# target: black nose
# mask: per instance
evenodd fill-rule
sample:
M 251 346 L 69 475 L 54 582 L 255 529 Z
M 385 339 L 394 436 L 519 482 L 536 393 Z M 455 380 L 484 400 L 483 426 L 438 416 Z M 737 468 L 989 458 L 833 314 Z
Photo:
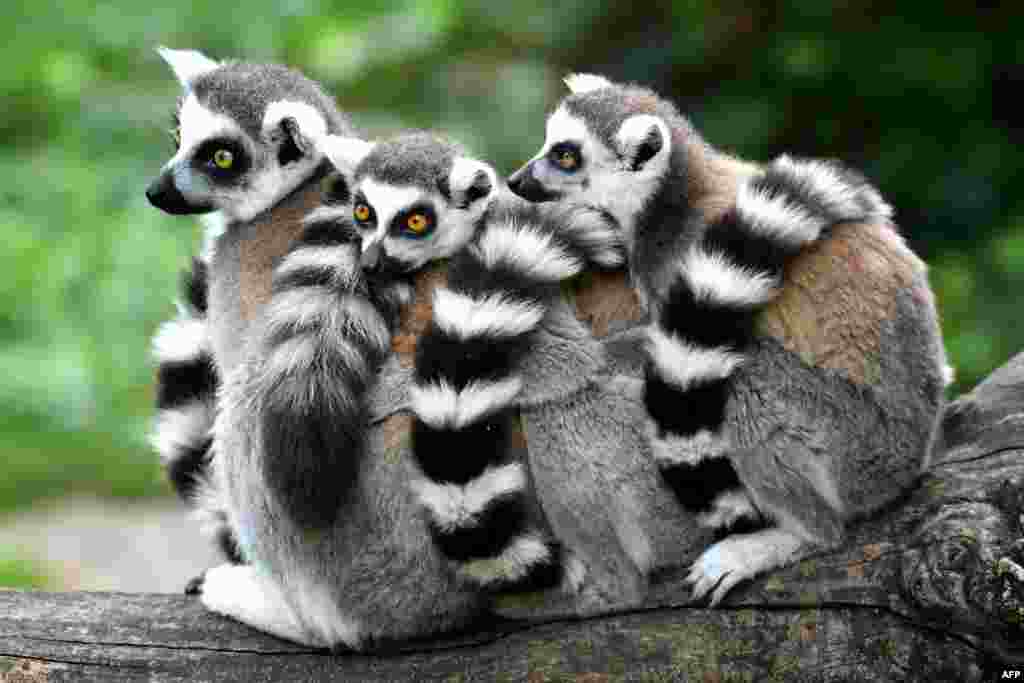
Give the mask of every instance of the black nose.
M 153 206 L 167 213 L 177 215 L 202 213 L 212 210 L 210 206 L 190 203 L 178 189 L 170 172 L 165 172 L 155 179 L 146 190 L 146 197 Z
M 546 189 L 535 177 L 533 166 L 534 162 L 530 162 L 508 178 L 507 183 L 510 190 L 515 194 L 531 202 L 543 202 L 558 199 L 559 195 Z
M 523 182 L 523 178 L 528 166 L 524 166 L 509 177 L 507 181 L 508 186 L 511 191 L 518 195 L 520 194 L 520 189 Z

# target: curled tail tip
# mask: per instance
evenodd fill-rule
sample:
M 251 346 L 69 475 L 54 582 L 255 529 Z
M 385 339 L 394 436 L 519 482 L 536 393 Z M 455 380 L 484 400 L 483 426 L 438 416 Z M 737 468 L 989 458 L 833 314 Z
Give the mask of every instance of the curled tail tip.
M 833 160 L 799 159 L 784 154 L 768 165 L 760 181 L 788 197 L 792 204 L 802 206 L 825 222 L 826 227 L 839 222 L 883 220 L 891 220 L 893 213 L 892 208 L 864 175 L 840 162 Z

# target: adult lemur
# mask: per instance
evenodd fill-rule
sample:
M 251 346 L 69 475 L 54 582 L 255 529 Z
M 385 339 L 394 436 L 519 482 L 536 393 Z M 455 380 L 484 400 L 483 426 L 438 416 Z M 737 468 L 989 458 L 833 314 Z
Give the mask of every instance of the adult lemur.
M 508 180 L 512 190 L 529 199 L 589 204 L 612 215 L 627 240 L 632 281 L 652 316 L 644 392 L 654 453 L 682 500 L 706 526 L 727 529 L 740 522 L 764 527 L 751 533 L 734 533 L 709 548 L 692 567 L 694 594 L 718 601 L 739 581 L 840 541 L 845 522 L 892 501 L 927 466 L 948 372 L 932 295 L 922 262 L 907 248 L 893 226 L 890 208 L 862 177 L 837 163 L 781 158 L 762 166 L 741 162 L 713 149 L 669 103 L 641 87 L 616 85 L 598 76 L 576 75 L 566 80 L 572 92 L 548 119 L 546 139 L 540 153 Z
M 424 513 L 422 503 L 441 500 L 424 480 L 427 464 L 413 452 L 409 355 L 388 350 L 387 274 L 414 252 L 396 252 L 397 239 L 440 240 L 477 231 L 496 188 L 493 171 L 451 148 L 414 137 L 373 146 L 348 177 L 331 189 L 334 203 L 301 220 L 319 201 L 319 179 L 327 172 L 323 155 L 353 145 L 343 120 L 314 84 L 285 69 L 237 63 L 218 64 L 196 53 L 164 51 L 184 86 L 179 150 L 148 193 L 156 205 L 175 213 L 220 209 L 228 223 L 210 250 L 207 328 L 194 316 L 169 327 L 156 347 L 162 358 L 198 372 L 176 376 L 164 367 L 164 419 L 176 408 L 182 420 L 161 419 L 160 440 L 167 453 L 192 453 L 207 432 L 210 358 L 220 380 L 211 460 L 200 490 L 208 508 L 219 514 L 244 563 L 209 569 L 201 588 L 204 605 L 271 633 L 306 644 L 367 648 L 382 640 L 422 635 L 466 623 L 531 571 L 534 547 L 452 571 L 452 557 L 437 549 L 437 508 Z M 632 369 L 628 355 L 596 340 L 548 284 L 552 299 L 523 319 L 545 318 L 516 367 L 524 387 L 517 400 L 525 432 L 537 496 L 519 527 L 558 545 L 569 572 L 536 574 L 541 586 L 558 581 L 547 608 L 572 615 L 640 601 L 651 569 L 680 565 L 696 545 L 693 520 L 678 507 L 644 454 L 640 404 L 608 380 Z M 546 214 L 526 205 L 516 225 L 551 231 Z M 511 438 L 501 456 L 508 465 L 522 461 L 523 439 Z M 526 485 L 530 474 L 512 467 L 496 481 Z M 415 318 L 432 315 L 428 297 L 419 293 Z M 520 264 L 527 272 L 542 272 L 552 264 L 538 259 Z M 169 437 L 167 427 L 189 427 L 190 437 Z M 360 261 L 379 272 L 370 278 L 360 276 Z M 477 453 L 441 453 L 470 462 Z M 581 255 L 594 245 L 580 237 Z M 488 328 L 486 309 L 475 323 Z M 609 258 L 598 247 L 594 261 Z

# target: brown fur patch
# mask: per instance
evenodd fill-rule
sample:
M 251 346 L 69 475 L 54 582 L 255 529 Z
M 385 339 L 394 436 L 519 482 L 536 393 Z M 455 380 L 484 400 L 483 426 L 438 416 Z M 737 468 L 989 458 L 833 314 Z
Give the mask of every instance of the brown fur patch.
M 412 414 L 401 413 L 397 413 L 384 420 L 380 427 L 383 434 L 384 445 L 387 452 L 390 453 L 399 451 L 407 441 L 412 429 L 413 419 Z
M 882 323 L 894 317 L 897 292 L 918 286 L 923 281 L 924 265 L 907 247 L 892 226 L 882 223 L 851 223 L 837 226 L 830 238 L 806 250 L 787 267 L 783 294 L 765 310 L 759 321 L 760 331 L 779 340 L 785 348 L 799 355 L 809 364 L 842 372 L 850 379 L 861 384 L 869 384 L 878 380 Z
M 586 325 L 590 326 L 595 337 L 600 338 L 607 336 L 611 330 L 612 323 L 622 321 L 633 322 L 642 318 L 644 313 L 635 290 L 625 271 L 599 272 L 595 271 L 581 276 L 570 283 L 567 288 L 572 295 L 577 318 Z
M 401 366 L 409 368 L 413 367 L 418 338 L 427 330 L 432 319 L 432 309 L 433 293 L 435 289 L 443 287 L 447 284 L 447 262 L 439 262 L 416 274 L 414 281 L 415 292 L 413 303 L 403 308 L 398 331 L 392 336 L 391 349 L 397 356 Z
M 321 192 L 319 182 L 313 184 L 287 198 L 271 212 L 266 213 L 256 218 L 251 225 L 251 238 L 241 242 L 239 283 L 241 316 L 250 321 L 270 298 L 273 270 L 302 231 L 304 218 L 312 210 L 321 204 Z
M 759 166 L 716 152 L 710 152 L 702 146 L 690 145 L 687 148 L 687 163 L 689 169 L 700 169 L 699 173 L 690 173 L 688 191 L 693 207 L 703 214 L 707 223 L 712 222 L 735 205 L 738 187 L 741 182 L 759 171 Z

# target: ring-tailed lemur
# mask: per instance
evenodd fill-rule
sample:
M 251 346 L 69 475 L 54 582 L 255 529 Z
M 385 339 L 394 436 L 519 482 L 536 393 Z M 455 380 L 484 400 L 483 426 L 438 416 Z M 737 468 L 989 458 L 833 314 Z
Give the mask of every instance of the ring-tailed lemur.
M 300 219 L 314 203 L 315 188 L 305 186 L 250 222 L 235 221 L 215 241 L 209 268 L 208 329 L 204 341 L 224 382 L 219 394 L 213 459 L 208 463 L 216 503 L 247 564 L 217 566 L 206 573 L 201 588 L 204 605 L 263 630 L 304 644 L 369 648 L 381 641 L 433 633 L 466 623 L 493 603 L 494 596 L 453 575 L 433 539 L 428 518 L 410 487 L 424 478 L 412 447 L 413 418 L 402 410 L 408 405 L 412 372 L 394 352 L 385 361 L 366 399 L 371 423 L 361 428 L 369 457 L 357 459 L 357 475 L 351 483 L 313 472 L 309 495 L 335 499 L 339 486 L 347 489 L 344 508 L 329 525 L 315 514 L 311 524 L 297 521 L 304 509 L 319 510 L 316 501 L 294 510 L 266 479 L 274 473 L 260 462 L 267 456 L 263 436 L 264 405 L 275 401 L 273 377 L 286 379 L 280 369 L 294 363 L 303 366 L 318 345 L 300 343 L 312 329 L 337 330 L 327 341 L 340 348 L 352 334 L 361 339 L 370 316 L 353 316 L 362 289 L 357 251 L 345 235 L 354 228 L 351 212 L 330 207 L 314 212 L 304 230 Z M 616 373 L 602 361 L 605 351 L 573 316 L 552 306 L 523 363 L 522 416 L 530 444 L 538 443 L 538 457 L 530 459 L 531 471 L 542 468 L 539 498 L 555 537 L 572 551 L 578 590 L 545 606 L 556 613 L 576 614 L 636 603 L 642 595 L 648 570 L 678 565 L 695 544 L 688 536 L 694 527 L 677 506 L 644 455 L 642 434 L 634 428 L 642 408 L 603 379 Z M 377 257 L 382 271 L 368 279 L 368 289 L 376 294 L 392 253 L 367 249 L 367 266 Z M 232 78 L 246 71 L 207 64 L 201 73 Z M 182 117 L 182 139 L 196 137 L 185 129 L 198 119 Z M 245 81 L 225 84 L 225 91 L 245 91 Z M 310 297 L 282 297 L 302 286 Z M 462 186 L 459 175 L 449 177 L 448 190 Z M 337 328 L 332 325 L 352 319 L 359 324 Z M 327 259 L 321 246 L 331 246 L 335 253 Z M 481 187 L 474 172 L 468 187 Z M 198 61 L 195 56 L 182 55 L 186 64 Z M 283 308 L 278 301 L 291 301 L 296 308 Z M 332 389 L 347 391 L 347 379 Z M 335 286 L 351 280 L 353 288 Z M 274 97 L 272 82 L 264 90 Z
M 727 529 L 740 522 L 770 525 L 752 533 L 734 533 L 705 550 L 689 576 L 696 598 L 709 594 L 715 604 L 739 581 L 840 541 L 845 521 L 879 508 L 908 487 L 928 463 L 948 372 L 932 295 L 922 263 L 905 245 L 890 220 L 891 209 L 862 177 L 837 163 L 781 157 L 764 167 L 738 161 L 710 147 L 672 105 L 643 87 L 615 85 L 599 76 L 575 75 L 566 80 L 572 92 L 548 119 L 546 140 L 539 154 L 509 179 L 511 190 L 533 201 L 555 200 L 596 205 L 615 218 L 627 242 L 632 280 L 651 314 L 644 400 L 651 419 L 653 451 L 684 505 L 699 513 L 702 524 Z
M 343 254 L 354 237 L 332 224 L 328 230 L 316 222 L 303 229 L 305 213 L 321 203 L 321 183 L 331 167 L 310 139 L 328 134 L 353 134 L 352 126 L 320 87 L 296 72 L 277 66 L 231 62 L 219 64 L 195 52 L 160 49 L 185 89 L 178 111 L 177 151 L 146 192 L 152 204 L 172 214 L 220 212 L 226 224 L 207 261 L 194 268 L 182 317 L 163 326 L 154 343 L 159 367 L 157 445 L 177 490 L 218 522 L 224 517 L 205 469 L 217 376 L 226 377 L 240 362 L 247 344 L 241 341 L 256 325 L 266 363 L 262 384 L 254 389 L 262 415 L 259 431 L 270 456 L 258 462 L 284 508 L 293 516 L 312 525 L 335 515 L 354 474 L 364 430 L 365 409 L 360 399 L 346 393 L 369 383 L 387 347 L 388 330 L 377 310 L 355 291 L 359 271 L 346 270 Z M 311 495 L 311 480 L 318 476 L 336 480 L 335 495 Z M 232 551 L 220 526 L 222 545 Z M 358 332 L 341 339 L 337 331 Z M 205 325 L 204 312 L 215 324 Z M 272 285 L 268 272 L 276 267 Z M 209 291 L 203 286 L 209 271 Z
M 563 564 L 560 544 L 537 523 L 535 505 L 528 492 L 527 466 L 516 446 L 517 411 L 522 387 L 520 360 L 531 351 L 531 339 L 560 293 L 559 284 L 592 263 L 608 268 L 624 264 L 619 239 L 600 212 L 585 210 L 544 210 L 496 190 L 495 172 L 487 165 L 464 156 L 456 147 L 428 134 L 414 132 L 372 145 L 357 139 L 326 138 L 323 146 L 334 165 L 351 179 L 352 219 L 361 235 L 363 267 L 374 277 L 391 277 L 413 272 L 428 262 L 456 254 L 449 266 L 446 286 L 434 292 L 430 325 L 416 345 L 416 371 L 410 402 L 416 417 L 412 435 L 414 456 L 424 476 L 413 485 L 428 513 L 431 533 L 441 553 L 456 565 L 461 577 L 492 592 L 550 588 L 561 584 Z M 477 297 L 502 282 L 502 295 Z

